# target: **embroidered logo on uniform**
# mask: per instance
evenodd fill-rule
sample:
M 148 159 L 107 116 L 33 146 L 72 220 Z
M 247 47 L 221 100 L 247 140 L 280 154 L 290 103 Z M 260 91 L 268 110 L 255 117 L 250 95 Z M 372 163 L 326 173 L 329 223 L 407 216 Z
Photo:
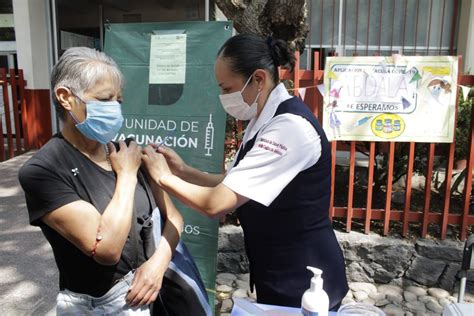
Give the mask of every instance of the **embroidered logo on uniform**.
M 77 176 L 79 173 L 78 168 L 75 168 L 71 169 L 71 171 L 73 174 L 73 176 Z
M 287 149 L 288 148 L 284 145 L 280 143 L 270 140 L 266 139 L 262 137 L 263 138 L 260 138 L 258 142 L 257 147 L 277 154 L 281 156 L 286 153 Z

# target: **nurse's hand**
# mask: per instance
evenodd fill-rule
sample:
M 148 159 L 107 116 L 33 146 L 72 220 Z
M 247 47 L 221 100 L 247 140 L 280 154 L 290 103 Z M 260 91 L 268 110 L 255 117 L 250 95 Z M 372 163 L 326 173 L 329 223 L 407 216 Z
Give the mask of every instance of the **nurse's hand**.
M 172 174 L 170 169 L 165 158 L 161 153 L 157 153 L 155 149 L 149 145 L 143 149 L 142 154 L 142 160 L 144 164 L 146 170 L 149 175 L 159 184 L 160 182 L 160 178 Z
M 151 144 L 151 145 L 156 151 L 164 156 L 170 169 L 173 174 L 181 178 L 182 178 L 184 173 L 187 166 L 185 162 L 182 159 L 175 151 L 170 148 L 162 146 L 158 146 L 155 144 Z

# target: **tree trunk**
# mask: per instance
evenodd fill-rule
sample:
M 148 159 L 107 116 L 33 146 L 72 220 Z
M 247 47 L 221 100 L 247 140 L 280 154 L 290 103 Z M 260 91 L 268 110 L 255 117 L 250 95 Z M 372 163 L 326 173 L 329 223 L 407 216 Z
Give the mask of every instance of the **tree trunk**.
M 293 50 L 303 51 L 305 40 L 309 32 L 309 27 L 307 24 L 307 8 L 305 0 L 216 0 L 216 4 L 228 19 L 234 22 L 235 29 L 240 33 L 253 33 L 265 37 L 270 35 L 275 38 L 287 41 Z

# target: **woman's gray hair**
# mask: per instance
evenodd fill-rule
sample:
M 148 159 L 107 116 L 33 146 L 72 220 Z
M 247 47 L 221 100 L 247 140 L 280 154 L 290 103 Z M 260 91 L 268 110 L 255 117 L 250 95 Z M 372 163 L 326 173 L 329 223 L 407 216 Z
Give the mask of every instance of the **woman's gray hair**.
M 56 98 L 56 90 L 60 87 L 68 87 L 76 96 L 81 97 L 88 90 L 94 86 L 97 82 L 105 78 L 109 78 L 117 83 L 120 88 L 122 88 L 123 82 L 123 76 L 116 63 L 108 56 L 104 53 L 87 47 L 72 47 L 65 51 L 57 63 L 53 68 L 51 76 L 51 84 L 54 104 L 61 120 L 65 118 L 65 110 Z

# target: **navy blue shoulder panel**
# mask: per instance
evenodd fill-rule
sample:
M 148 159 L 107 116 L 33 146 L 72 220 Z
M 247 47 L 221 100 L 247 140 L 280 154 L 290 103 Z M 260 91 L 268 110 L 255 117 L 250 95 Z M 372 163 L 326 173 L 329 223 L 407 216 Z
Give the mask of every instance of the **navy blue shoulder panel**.
M 319 135 L 321 140 L 321 151 L 322 149 L 321 157 L 325 157 L 326 155 L 330 154 L 330 147 L 325 133 L 319 122 L 306 104 L 302 100 L 297 97 L 293 97 L 285 101 L 280 104 L 274 116 L 275 116 L 287 113 L 298 115 L 308 120 L 315 129 Z

